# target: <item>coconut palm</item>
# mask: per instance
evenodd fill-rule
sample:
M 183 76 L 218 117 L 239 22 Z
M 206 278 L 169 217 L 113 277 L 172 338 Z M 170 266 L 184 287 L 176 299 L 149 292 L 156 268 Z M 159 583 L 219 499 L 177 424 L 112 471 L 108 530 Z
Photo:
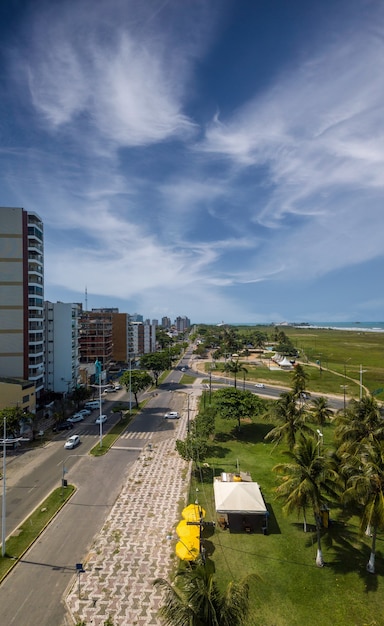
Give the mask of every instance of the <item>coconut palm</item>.
M 324 564 L 321 545 L 321 526 L 322 522 L 321 511 L 326 502 L 325 492 L 334 495 L 337 475 L 332 469 L 328 457 L 319 454 L 318 443 L 314 437 L 301 434 L 298 442 L 292 451 L 287 451 L 286 454 L 292 462 L 278 464 L 273 469 L 281 478 L 282 482 L 275 490 L 278 497 L 286 501 L 283 509 L 287 514 L 295 510 L 304 514 L 304 530 L 306 530 L 306 520 L 305 513 L 307 508 L 311 506 L 315 519 L 317 539 L 316 565 L 321 568 Z
M 370 558 L 367 564 L 367 571 L 375 574 L 375 561 L 377 533 L 384 530 L 384 441 L 373 440 L 361 443 L 357 454 L 352 455 L 348 458 L 355 470 L 349 478 L 344 496 L 344 501 L 355 503 L 360 511 L 360 527 L 362 531 L 369 529 L 372 539 Z
M 305 413 L 302 407 L 297 404 L 297 396 L 292 392 L 283 392 L 273 407 L 271 414 L 272 418 L 277 420 L 280 423 L 270 431 L 265 437 L 265 439 L 275 441 L 278 445 L 282 440 L 286 440 L 289 449 L 292 450 L 296 442 L 296 437 L 299 432 L 307 432 L 309 435 L 313 433 L 312 429 L 305 424 Z
M 167 626 L 240 626 L 244 623 L 249 607 L 249 589 L 252 580 L 256 580 L 256 576 L 249 576 L 236 583 L 232 582 L 228 585 L 224 594 L 220 592 L 215 582 L 213 573 L 200 561 L 197 565 L 178 572 L 173 583 L 161 578 L 155 580 L 154 585 L 164 590 L 164 602 L 159 611 L 160 615 Z
M 313 406 L 312 413 L 315 420 L 320 426 L 324 427 L 325 423 L 329 420 L 333 413 L 328 404 L 328 401 L 326 397 L 321 396 L 315 398 L 311 401 Z
M 239 359 L 236 359 L 236 361 L 231 360 L 226 363 L 223 370 L 234 374 L 234 387 L 237 388 L 237 374 L 241 372 L 247 373 L 247 369 L 243 364 L 239 362 Z
M 339 445 L 342 452 L 346 451 L 352 454 L 358 449 L 360 443 L 366 441 L 380 441 L 384 440 L 384 421 L 381 416 L 380 409 L 376 400 L 370 396 L 365 396 L 360 400 L 351 400 L 345 413 L 341 413 L 337 416 L 336 421 L 335 438 Z
M 306 388 L 306 384 L 309 377 L 303 366 L 301 364 L 297 364 L 294 369 L 292 376 L 292 387 L 293 393 L 298 396 L 304 392 Z

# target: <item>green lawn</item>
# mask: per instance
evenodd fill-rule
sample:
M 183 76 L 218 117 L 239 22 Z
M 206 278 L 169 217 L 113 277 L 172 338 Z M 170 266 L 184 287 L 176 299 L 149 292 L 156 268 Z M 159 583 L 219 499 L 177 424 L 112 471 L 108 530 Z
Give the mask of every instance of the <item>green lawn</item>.
M 297 328 L 287 326 L 283 329 L 285 334 L 289 337 L 299 352 L 299 362 L 307 366 L 306 370 L 309 376 L 308 385 L 308 390 L 314 392 L 339 394 L 343 395 L 342 385 L 348 385 L 347 396 L 358 398 L 360 391 L 360 365 L 363 371 L 362 378 L 363 385 L 380 400 L 384 401 L 384 333 L 357 331 Z M 290 387 L 290 372 L 269 370 L 265 362 L 263 366 L 244 363 L 247 369 L 246 379 L 267 383 L 273 383 Z M 270 327 L 257 327 L 257 329 L 270 335 L 272 331 Z M 241 388 L 244 373 L 240 372 L 237 377 L 238 387 Z M 255 354 L 251 361 L 259 362 L 259 356 Z M 207 373 L 211 364 L 206 362 L 205 369 Z M 239 334 L 245 331 L 243 327 L 238 327 Z M 317 361 L 321 362 L 322 370 L 321 374 Z M 218 368 L 222 368 L 223 363 L 217 363 Z
M 244 424 L 240 438 L 230 432 L 234 423 L 221 420 L 216 426 L 217 435 L 208 460 L 209 468 L 204 468 L 203 483 L 198 475 L 191 482 L 191 502 L 197 497 L 207 512 L 206 520 L 215 520 L 212 480 L 213 474 L 217 476 L 222 471 L 235 472 L 239 464 L 240 471 L 250 471 L 253 480 L 260 484 L 270 512 L 268 535 L 235 533 L 217 528 L 213 531 L 205 530 L 209 557 L 213 560 L 218 582 L 223 587 L 230 581 L 251 572 L 259 575 L 260 581 L 251 591 L 251 613 L 246 626 L 305 626 L 314 622 L 342 626 L 382 625 L 384 590 L 383 535 L 377 539 L 377 575 L 368 574 L 365 569 L 370 553 L 369 538 L 359 535 L 356 518 L 344 523 L 340 512 L 335 506 L 331 511 L 331 526 L 323 532 L 322 545 L 326 565 L 321 570 L 315 566 L 316 537 L 314 532 L 303 533 L 302 518 L 283 515 L 280 503 L 275 500 L 273 489 L 277 482 L 271 468 L 284 459 L 283 448 L 263 441 L 264 436 L 271 426 L 265 423 Z M 326 426 L 324 431 L 325 446 L 332 442 L 332 426 Z M 313 524 L 313 519 L 308 515 L 308 522 Z

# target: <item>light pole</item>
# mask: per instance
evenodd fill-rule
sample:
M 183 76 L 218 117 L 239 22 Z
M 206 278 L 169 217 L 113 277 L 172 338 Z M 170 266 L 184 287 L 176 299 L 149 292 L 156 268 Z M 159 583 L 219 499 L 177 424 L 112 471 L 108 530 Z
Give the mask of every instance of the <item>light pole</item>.
M 346 409 L 346 390 L 348 387 L 348 385 L 341 385 L 341 387 L 343 390 L 343 407 L 344 415 L 345 417 Z
M 6 418 L 4 414 L 4 421 L 3 444 L 3 485 L 2 508 L 2 557 L 6 556 L 5 555 L 5 549 L 6 527 Z
M 363 381 L 363 373 L 364 373 L 367 371 L 362 369 L 362 365 L 360 363 L 360 392 L 359 396 L 360 402 L 362 399 Z
M 103 434 L 102 421 L 101 417 L 102 415 L 102 404 L 101 389 L 103 385 L 101 384 L 102 378 L 102 364 L 96 359 L 95 366 L 95 379 L 97 376 L 98 385 L 93 385 L 94 387 L 98 387 L 99 393 L 99 432 L 100 444 L 100 448 L 102 448 L 102 438 Z M 106 386 L 108 385 L 104 385 L 104 387 Z
M 317 429 L 318 441 L 318 456 L 320 456 L 320 450 L 323 439 L 323 434 L 320 429 Z

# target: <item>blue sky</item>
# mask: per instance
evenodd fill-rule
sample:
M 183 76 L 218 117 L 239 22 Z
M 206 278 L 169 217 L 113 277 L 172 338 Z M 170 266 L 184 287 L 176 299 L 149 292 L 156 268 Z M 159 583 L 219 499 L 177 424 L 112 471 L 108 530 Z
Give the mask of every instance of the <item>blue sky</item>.
M 89 307 L 109 306 L 151 318 L 186 315 L 194 322 L 383 321 L 384 215 L 384 4 L 379 0 L 83 0 L 9 0 L 1 4 L 0 206 L 21 206 L 40 215 L 45 223 L 45 298 L 51 300 L 85 302 L 86 287 Z

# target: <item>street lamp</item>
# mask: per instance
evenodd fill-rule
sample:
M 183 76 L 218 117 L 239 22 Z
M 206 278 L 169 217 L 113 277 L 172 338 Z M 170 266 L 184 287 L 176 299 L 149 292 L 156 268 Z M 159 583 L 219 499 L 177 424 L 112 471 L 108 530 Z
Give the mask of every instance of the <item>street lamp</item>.
M 341 385 L 341 387 L 343 390 L 343 404 L 344 416 L 346 412 L 346 390 L 348 387 L 348 385 Z
M 320 452 L 321 444 L 323 440 L 323 434 L 320 429 L 317 429 L 318 441 L 318 456 L 320 456 Z
M 4 421 L 3 444 L 3 485 L 2 508 L 2 557 L 6 556 L 5 555 L 5 548 L 6 526 L 6 418 L 4 414 Z
M 102 415 L 102 403 L 101 390 L 102 386 L 105 387 L 108 385 L 101 385 L 102 375 L 102 364 L 96 359 L 95 366 L 95 374 L 97 377 L 98 385 L 93 385 L 93 387 L 98 387 L 99 393 L 99 432 L 100 444 L 100 448 L 102 448 L 102 438 L 103 434 L 102 421 L 101 417 Z
M 6 434 L 6 417 L 4 414 L 3 431 L 3 441 L 2 439 L 3 447 L 3 479 L 2 502 L 2 557 L 6 556 L 5 555 L 6 549 L 5 545 L 6 543 L 6 447 L 7 443 L 14 443 L 22 440 L 22 438 L 17 438 L 7 439 Z
M 363 381 L 363 373 L 364 373 L 368 370 L 363 370 L 362 367 L 361 363 L 360 365 L 360 392 L 359 396 L 360 402 L 362 399 Z

